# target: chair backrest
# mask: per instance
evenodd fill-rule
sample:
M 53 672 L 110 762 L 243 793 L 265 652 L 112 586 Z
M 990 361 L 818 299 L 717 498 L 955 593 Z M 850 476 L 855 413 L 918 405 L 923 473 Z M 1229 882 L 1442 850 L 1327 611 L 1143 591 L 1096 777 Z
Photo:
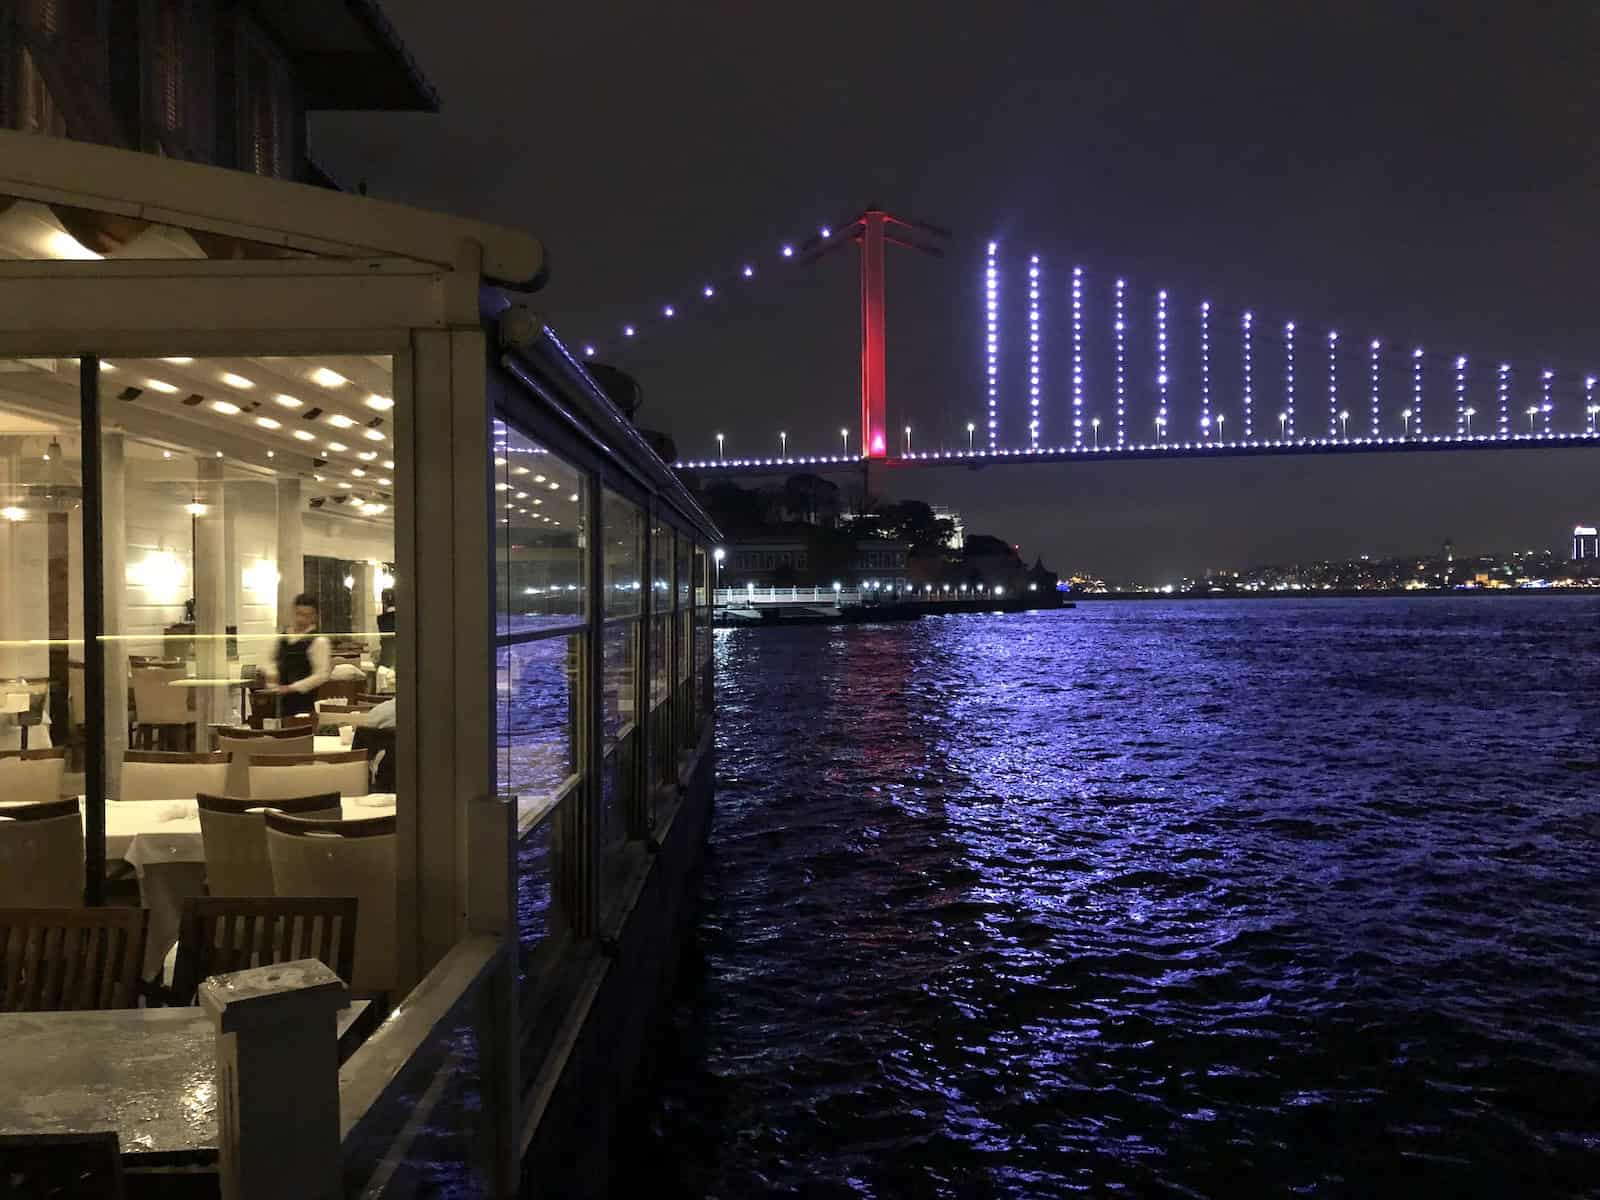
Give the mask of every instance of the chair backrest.
M 380 793 L 396 793 L 396 731 L 393 727 L 381 728 L 357 726 L 353 738 L 353 749 L 366 752 L 370 759 L 371 790 Z
M 133 1007 L 137 1005 L 149 910 L 127 907 L 91 908 L 0 908 L 0 1011 L 69 1011 Z
M 178 1003 L 190 1004 L 201 981 L 213 975 L 306 958 L 317 958 L 349 984 L 354 966 L 359 903 L 352 897 L 262 897 L 233 898 L 191 897 L 184 901 L 172 991 Z
M 63 908 L 81 906 L 84 894 L 84 837 L 79 805 L 75 800 L 57 800 L 49 803 L 0 806 L 0 907 Z
M 200 794 L 196 797 L 206 864 L 206 879 L 210 895 L 218 897 L 260 897 L 274 895 L 273 875 L 267 853 L 263 806 L 256 800 Z M 272 808 L 309 819 L 337 820 L 343 815 L 336 793 L 278 798 Z
M 33 804 L 53 802 L 61 799 L 61 787 L 66 757 L 66 748 L 62 746 L 35 750 L 0 751 L 0 800 L 17 801 Z
M 359 667 L 355 667 L 358 674 L 354 677 L 343 677 L 335 674 L 317 688 L 316 695 L 317 700 L 340 699 L 351 701 L 366 691 L 366 682 L 364 674 L 359 674 Z M 334 672 L 338 671 L 341 666 L 334 666 Z
M 277 730 L 258 730 L 231 728 L 218 730 L 218 750 L 232 755 L 227 774 L 227 793 L 234 796 L 249 795 L 249 764 L 257 757 L 289 755 L 303 756 L 312 753 L 314 746 L 314 731 L 304 725 Z
M 0 1160 L 10 1190 L 0 1194 L 10 1197 L 47 1197 L 74 1200 L 91 1197 L 95 1200 L 123 1200 L 126 1192 L 118 1134 L 113 1130 L 90 1133 L 0 1134 Z
M 282 756 L 254 759 L 249 766 L 249 797 L 270 800 L 278 797 L 333 792 L 343 797 L 365 796 L 371 791 L 367 754 L 364 750 L 316 755 Z
M 136 722 L 142 724 L 185 724 L 194 718 L 189 704 L 193 694 L 190 689 L 171 685 L 176 681 L 185 679 L 185 670 L 181 667 L 141 667 L 131 672 Z
M 229 755 L 223 752 L 204 754 L 131 751 L 125 753 L 121 781 L 121 795 L 117 798 L 123 801 L 186 799 L 202 794 L 218 794 L 226 792 Z
M 396 824 L 393 816 L 362 820 L 318 822 L 268 812 L 266 819 L 266 837 L 276 893 L 281 896 L 356 896 L 360 912 L 354 971 L 349 983 L 353 991 L 367 993 L 392 991 L 396 983 Z

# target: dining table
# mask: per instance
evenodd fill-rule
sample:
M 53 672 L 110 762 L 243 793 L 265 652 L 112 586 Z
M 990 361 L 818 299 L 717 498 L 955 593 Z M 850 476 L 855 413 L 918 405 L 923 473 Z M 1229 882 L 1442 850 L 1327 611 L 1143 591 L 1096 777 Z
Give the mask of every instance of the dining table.
M 205 894 L 205 853 L 197 802 L 193 797 L 165 800 L 109 801 L 104 805 L 106 861 L 124 861 L 133 868 L 138 879 L 141 903 L 150 913 L 143 974 L 148 980 L 160 973 L 165 956 L 177 941 L 184 899 Z M 396 796 L 390 792 L 343 798 L 340 807 L 345 820 L 389 816 L 396 812 Z M 14 802 L 0 801 L 1 814 Z M 86 802 L 81 795 L 78 799 L 81 813 Z
M 32 1013 L 0 1013 L 0 1044 L 6 1047 L 4 1068 L 0 1070 L 0 1135 L 42 1135 L 116 1130 L 124 1161 L 138 1167 L 189 1167 L 216 1163 L 217 1151 L 216 1029 L 212 1018 L 199 1006 Z M 343 1055 L 350 1049 L 351 1032 L 370 1004 L 357 999 L 337 1014 L 336 1031 Z

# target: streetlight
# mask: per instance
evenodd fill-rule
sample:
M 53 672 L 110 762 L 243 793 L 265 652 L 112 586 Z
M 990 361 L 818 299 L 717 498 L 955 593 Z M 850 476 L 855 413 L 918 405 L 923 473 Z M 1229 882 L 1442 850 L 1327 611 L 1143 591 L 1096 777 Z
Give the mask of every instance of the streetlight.
M 1401 414 L 1404 425 L 1404 432 L 1405 436 L 1409 436 L 1409 422 L 1413 415 L 1413 410 L 1409 408 L 1403 410 Z
M 780 431 L 779 437 L 780 435 L 781 456 L 787 458 L 787 451 L 786 446 L 787 436 L 786 431 Z
M 848 428 L 841 428 L 840 432 L 843 444 L 843 451 L 845 456 L 848 457 Z
M 1341 438 L 1347 438 L 1347 424 L 1349 416 L 1349 412 L 1346 410 L 1339 412 L 1339 418 L 1341 425 Z
M 907 425 L 904 430 L 905 437 L 903 453 L 909 457 L 911 449 L 911 426 Z
M 1091 419 L 1091 424 L 1093 435 L 1093 449 L 1098 450 L 1098 432 L 1101 422 L 1100 418 L 1096 417 Z
M 1530 435 L 1534 433 L 1535 429 L 1535 420 L 1540 410 L 1538 406 L 1531 406 L 1525 410 L 1529 420 L 1529 427 Z
M 973 441 L 976 425 L 972 422 L 968 422 L 966 427 L 969 437 L 969 454 L 973 453 L 974 449 Z
M 726 554 L 725 548 L 718 547 L 713 550 L 713 558 L 715 565 L 717 585 L 720 587 L 720 581 L 723 564 Z
M 1219 441 L 1223 439 L 1225 415 L 1219 412 L 1216 416 L 1217 431 Z
M 1161 442 L 1166 422 L 1165 418 L 1157 416 L 1154 420 L 1157 441 Z
M 1287 412 L 1281 412 L 1277 415 L 1280 422 L 1280 440 L 1286 439 L 1286 432 Z
M 718 445 L 719 457 L 719 461 L 723 460 L 724 454 L 724 435 L 720 433 L 715 434 Z
M 1471 437 L 1471 421 L 1476 412 L 1475 407 L 1466 407 L 1464 411 L 1466 430 L 1466 436 Z

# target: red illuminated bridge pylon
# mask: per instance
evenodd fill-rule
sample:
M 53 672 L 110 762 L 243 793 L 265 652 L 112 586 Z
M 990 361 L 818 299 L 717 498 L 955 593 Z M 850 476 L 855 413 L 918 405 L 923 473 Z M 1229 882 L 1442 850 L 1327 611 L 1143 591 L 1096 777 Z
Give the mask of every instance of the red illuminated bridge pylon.
M 803 261 L 813 261 L 851 240 L 860 245 L 861 317 L 861 447 L 864 458 L 883 459 L 888 458 L 886 356 L 886 243 L 941 257 L 944 251 L 935 243 L 950 236 L 949 232 L 936 226 L 889 213 L 873 203 L 847 223 L 809 240 L 799 248 Z

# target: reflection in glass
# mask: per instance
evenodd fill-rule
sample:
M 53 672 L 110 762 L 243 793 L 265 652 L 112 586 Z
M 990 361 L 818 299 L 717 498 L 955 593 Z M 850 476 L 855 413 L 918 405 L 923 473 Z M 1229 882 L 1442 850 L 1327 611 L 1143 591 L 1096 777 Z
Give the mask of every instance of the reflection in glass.
M 496 547 L 497 630 L 504 635 L 582 622 L 586 613 L 587 588 L 583 562 L 587 530 L 587 480 L 581 472 L 515 428 L 498 424 L 494 455 L 495 509 L 497 514 Z
M 584 726 L 580 687 L 584 634 L 575 634 L 504 646 L 497 651 L 497 679 L 501 718 L 499 737 L 498 790 L 502 796 L 535 798 L 553 795 L 575 772 L 580 758 L 579 744 Z
M 604 537 L 605 541 L 604 578 L 606 593 L 605 616 L 610 617 L 637 615 L 641 610 L 643 580 L 642 541 L 644 514 L 640 508 L 608 489 L 604 494 Z

